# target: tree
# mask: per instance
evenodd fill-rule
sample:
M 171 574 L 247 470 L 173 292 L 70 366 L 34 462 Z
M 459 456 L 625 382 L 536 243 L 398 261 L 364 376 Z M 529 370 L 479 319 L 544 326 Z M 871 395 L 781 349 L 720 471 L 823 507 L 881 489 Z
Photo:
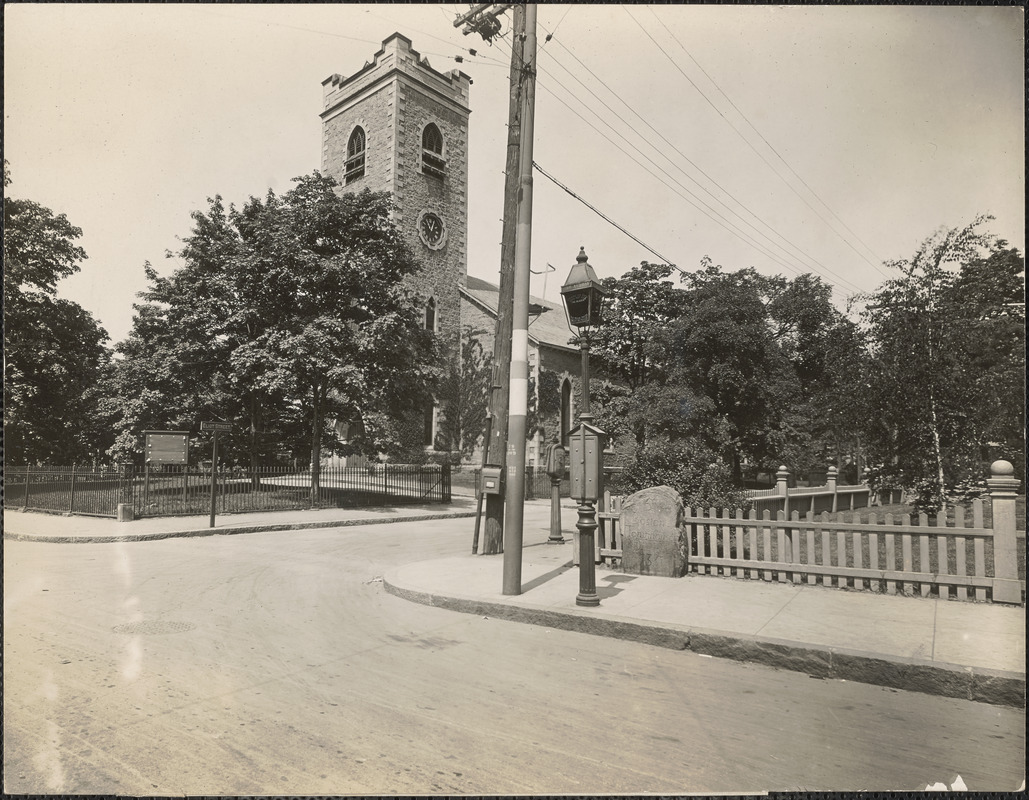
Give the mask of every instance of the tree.
M 683 289 L 668 282 L 671 266 L 645 264 L 608 283 L 612 299 L 603 325 L 594 336 L 600 374 L 610 380 L 597 389 L 602 428 L 635 441 L 637 461 L 649 452 L 655 459 L 667 443 L 679 443 L 684 459 L 710 450 L 730 465 L 735 482 L 741 483 L 743 461 L 773 468 L 784 460 L 799 468 L 823 465 L 828 444 L 848 435 L 841 429 L 855 422 L 846 414 L 826 415 L 826 406 L 850 377 L 844 364 L 860 362 L 860 348 L 853 324 L 831 305 L 831 287 L 808 274 L 792 280 L 761 275 L 752 269 L 728 273 L 705 257 L 699 271 L 682 276 Z
M 656 348 L 657 335 L 684 312 L 684 291 L 666 280 L 674 269 L 668 265 L 642 262 L 618 279 L 607 278 L 603 282 L 609 294 L 604 310 L 605 324 L 597 328 L 591 339 L 591 358 L 596 357 L 599 369 L 610 377 L 625 384 L 630 390 L 634 390 L 663 376 L 665 360 Z
M 977 258 L 963 264 L 946 299 L 947 305 L 955 309 L 962 323 L 957 330 L 963 339 L 968 368 L 976 378 L 972 383 L 979 441 L 998 448 L 989 458 L 998 457 L 1013 461 L 1019 478 L 1024 479 L 1025 409 L 1025 260 L 1018 250 L 999 240 L 986 258 Z
M 485 426 L 490 388 L 492 383 L 492 355 L 483 348 L 481 337 L 485 335 L 486 331 L 466 327 L 462 333 L 460 358 L 448 357 L 448 377 L 439 387 L 437 398 L 443 411 L 439 435 L 442 447 L 451 452 L 458 452 L 467 457 L 471 455 Z
M 793 366 L 777 339 L 769 318 L 768 281 L 751 269 L 726 274 L 706 258 L 701 271 L 683 277 L 690 288 L 686 295 L 686 310 L 664 333 L 663 345 L 675 358 L 674 381 L 711 401 L 714 415 L 725 422 L 728 438 L 725 449 L 736 483 L 742 482 L 742 462 L 745 457 L 758 463 L 782 458 L 783 449 L 790 438 L 786 415 L 801 396 L 801 385 Z
M 603 283 L 609 294 L 604 310 L 604 323 L 590 334 L 591 366 L 602 381 L 595 392 L 600 409 L 598 419 L 612 435 L 629 435 L 636 446 L 644 446 L 652 430 L 655 416 L 652 412 L 655 390 L 667 381 L 668 355 L 661 347 L 658 334 L 683 312 L 683 291 L 667 280 L 674 269 L 668 265 L 643 262 L 617 279 L 607 278 Z
M 1005 426 L 1024 418 L 1024 404 L 1012 384 L 1012 377 L 1024 372 L 1024 356 L 1019 360 L 1019 332 L 1025 312 L 1010 304 L 1021 300 L 1024 284 L 1024 262 L 981 228 L 990 218 L 982 215 L 963 228 L 940 229 L 926 239 L 911 258 L 886 263 L 900 273 L 865 298 L 867 305 L 862 315 L 872 350 L 868 381 L 876 423 L 869 427 L 868 436 L 879 456 L 905 484 L 918 490 L 924 508 L 941 507 L 950 489 L 963 482 L 977 480 L 982 471 L 982 448 L 999 429 L 993 421 L 1003 417 Z
M 824 466 L 827 460 L 839 466 L 845 452 L 854 452 L 861 464 L 855 463 L 855 469 L 866 464 L 862 434 L 872 413 L 866 379 L 869 357 L 866 339 L 857 324 L 837 312 L 815 338 L 819 350 L 820 372 L 811 380 L 802 379 L 804 401 L 799 411 L 807 440 L 807 452 L 791 452 L 785 460 L 796 470 L 817 464 Z
M 97 460 L 105 445 L 106 432 L 97 410 L 101 397 L 100 387 L 109 369 L 110 355 L 104 344 L 109 338 L 90 313 L 76 303 L 55 297 L 58 281 L 78 271 L 87 253 L 74 242 L 83 234 L 64 217 L 33 201 L 4 197 L 4 346 L 5 350 L 4 421 L 5 458 L 11 462 L 67 463 L 85 459 Z M 11 183 L 9 167 L 4 161 L 4 186 Z
M 235 343 L 257 335 L 265 321 L 253 297 L 260 284 L 259 276 L 243 274 L 241 261 L 245 244 L 220 197 L 215 197 L 206 212 L 192 212 L 193 230 L 178 253 L 168 253 L 169 258 L 180 258 L 185 264 L 164 278 L 149 263 L 143 266 L 149 287 L 141 293 L 130 336 L 117 346 L 120 355 L 113 394 L 121 431 L 115 450 L 123 461 L 141 457 L 141 431 L 147 429 L 195 429 L 198 420 L 245 420 L 243 428 L 220 438 L 221 449 L 230 459 L 247 452 L 252 467 L 269 455 L 267 443 L 296 439 L 297 425 L 268 417 L 279 398 L 268 398 L 250 376 L 233 370 L 230 357 Z
M 186 265 L 166 279 L 147 273 L 152 285 L 138 310 L 133 334 L 123 348 L 138 381 L 149 374 L 177 413 L 187 414 L 201 408 L 226 420 L 241 416 L 248 421 L 252 442 L 265 425 L 289 437 L 306 428 L 313 494 L 317 492 L 323 446 L 344 454 L 387 452 L 400 446 L 396 434 L 401 419 L 428 403 L 441 374 L 441 360 L 433 334 L 422 329 L 417 299 L 404 282 L 418 267 L 391 220 L 389 196 L 383 193 L 338 194 L 336 181 L 316 173 L 295 179 L 295 187 L 280 197 L 273 192 L 226 211 L 219 197 L 211 201 L 207 214 L 194 213 L 194 228 L 180 254 Z M 334 422 L 350 422 L 355 433 L 345 445 L 336 438 Z

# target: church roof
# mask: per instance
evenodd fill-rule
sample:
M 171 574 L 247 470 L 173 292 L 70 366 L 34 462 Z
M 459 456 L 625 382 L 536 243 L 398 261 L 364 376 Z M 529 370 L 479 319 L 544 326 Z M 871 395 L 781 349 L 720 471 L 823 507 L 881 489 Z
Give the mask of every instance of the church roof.
M 542 298 L 530 296 L 528 334 L 530 340 L 541 346 L 546 346 L 568 351 L 578 351 L 577 347 L 571 346 L 568 341 L 577 334 L 569 328 L 563 307 Z M 495 318 L 497 314 L 499 293 L 499 286 L 469 275 L 463 278 L 459 289 L 462 295 L 478 305 L 491 316 Z

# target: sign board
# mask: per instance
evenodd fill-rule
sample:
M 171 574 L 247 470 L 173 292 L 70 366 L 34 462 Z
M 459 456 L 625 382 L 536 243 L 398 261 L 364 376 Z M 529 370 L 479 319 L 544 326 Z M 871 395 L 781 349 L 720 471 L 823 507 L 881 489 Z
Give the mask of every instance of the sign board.
M 227 432 L 231 432 L 233 427 L 232 423 L 216 422 L 201 422 L 201 431 Z
M 161 431 L 145 431 L 145 459 L 148 464 L 188 464 L 188 448 L 189 432 Z

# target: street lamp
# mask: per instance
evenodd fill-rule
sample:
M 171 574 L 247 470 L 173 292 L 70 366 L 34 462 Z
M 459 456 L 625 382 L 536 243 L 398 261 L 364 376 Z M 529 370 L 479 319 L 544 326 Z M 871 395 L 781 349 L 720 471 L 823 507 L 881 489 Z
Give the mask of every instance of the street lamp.
M 582 606 L 597 606 L 600 602 L 596 589 L 594 549 L 594 539 L 597 525 L 594 501 L 598 498 L 601 484 L 602 456 L 606 434 L 591 424 L 593 417 L 590 410 L 589 379 L 589 335 L 591 326 L 600 325 L 602 304 L 607 292 L 601 284 L 584 251 L 581 247 L 575 263 L 561 289 L 569 324 L 579 329 L 582 371 L 582 402 L 577 429 L 571 431 L 570 443 L 571 447 L 570 472 L 572 497 L 579 500 L 578 513 L 580 584 L 576 604 Z

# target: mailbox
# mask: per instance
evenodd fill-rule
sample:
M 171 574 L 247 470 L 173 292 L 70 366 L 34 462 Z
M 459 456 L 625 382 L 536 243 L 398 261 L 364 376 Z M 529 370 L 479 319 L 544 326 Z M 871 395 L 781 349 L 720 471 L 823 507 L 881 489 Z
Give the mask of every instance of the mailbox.
M 565 449 L 559 444 L 553 444 L 547 447 L 546 470 L 549 477 L 556 480 L 563 477 L 565 469 Z
M 609 436 L 603 431 L 589 424 L 581 422 L 569 432 L 569 465 L 571 484 L 570 496 L 575 499 L 584 499 L 597 500 L 602 492 L 602 477 L 603 453 Z
M 487 466 L 482 468 L 482 486 L 481 493 L 485 495 L 499 495 L 503 494 L 503 468 Z

